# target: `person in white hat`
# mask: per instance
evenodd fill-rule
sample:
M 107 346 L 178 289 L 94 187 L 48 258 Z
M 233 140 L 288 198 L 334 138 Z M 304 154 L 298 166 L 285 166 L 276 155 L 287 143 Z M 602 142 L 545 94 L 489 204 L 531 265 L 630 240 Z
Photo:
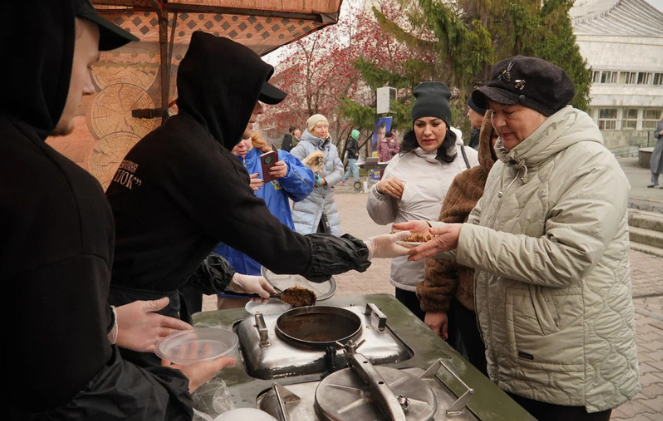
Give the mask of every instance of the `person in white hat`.
M 342 180 L 343 174 L 343 165 L 338 155 L 338 151 L 332 140 L 329 130 L 329 124 L 327 118 L 321 114 L 316 114 L 309 117 L 306 124 L 307 128 L 304 132 L 298 145 L 290 153 L 303 162 L 311 160 L 307 157 L 322 154 L 322 161 L 314 171 L 316 175 L 315 188 L 307 198 L 293 205 L 293 218 L 296 231 L 303 234 L 318 233 L 329 233 L 340 237 L 342 233 L 334 192 L 334 186 Z

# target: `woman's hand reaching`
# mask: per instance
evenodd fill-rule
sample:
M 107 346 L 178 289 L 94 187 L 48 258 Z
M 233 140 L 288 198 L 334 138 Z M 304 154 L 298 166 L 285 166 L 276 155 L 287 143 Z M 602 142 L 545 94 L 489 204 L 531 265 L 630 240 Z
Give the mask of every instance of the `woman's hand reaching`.
M 402 181 L 395 177 L 390 177 L 382 180 L 377 183 L 376 187 L 379 193 L 383 194 L 388 195 L 396 199 L 401 199 L 402 197 L 405 185 Z

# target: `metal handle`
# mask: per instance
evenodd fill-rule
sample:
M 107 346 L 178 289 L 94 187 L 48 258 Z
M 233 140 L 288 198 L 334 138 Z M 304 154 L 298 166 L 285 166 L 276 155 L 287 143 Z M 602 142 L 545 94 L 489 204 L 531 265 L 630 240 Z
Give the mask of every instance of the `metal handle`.
M 291 403 L 295 403 L 301 401 L 301 398 L 285 387 L 277 383 L 273 383 L 273 389 L 278 406 L 278 410 L 280 411 L 282 421 L 290 421 L 290 417 L 286 408 L 286 404 Z
M 474 392 L 474 390 L 467 385 L 455 372 L 440 359 L 439 359 L 420 376 L 422 380 L 434 378 L 441 365 L 467 390 L 453 403 L 447 409 L 445 414 L 453 416 L 462 414 L 464 409 L 469 401 Z
M 255 327 L 257 328 L 260 341 L 259 340 L 259 345 L 262 349 L 271 345 L 269 340 L 268 331 L 264 319 L 263 314 L 258 313 L 254 315 L 255 321 Z
M 365 309 L 364 314 L 370 316 L 371 324 L 375 324 L 377 332 L 384 332 L 385 328 L 386 328 L 387 318 L 378 308 L 375 304 L 371 303 L 367 303 Z M 374 319 L 377 319 L 377 323 L 374 322 Z
M 366 357 L 361 354 L 354 353 L 348 355 L 348 360 L 351 366 L 364 382 L 368 385 L 373 397 L 378 404 L 391 421 L 406 421 L 404 410 L 398 399 L 372 364 Z

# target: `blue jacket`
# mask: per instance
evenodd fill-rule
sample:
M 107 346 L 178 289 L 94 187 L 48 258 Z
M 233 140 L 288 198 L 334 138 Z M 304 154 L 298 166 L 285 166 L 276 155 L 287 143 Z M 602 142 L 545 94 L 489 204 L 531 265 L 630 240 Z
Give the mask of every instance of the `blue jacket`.
M 283 150 L 278 150 L 279 160 L 287 162 L 288 168 L 288 174 L 284 177 L 266 184 L 255 192 L 256 196 L 263 199 L 271 213 L 275 216 L 285 225 L 294 231 L 294 225 L 290 207 L 289 198 L 296 202 L 303 200 L 311 193 L 314 185 L 314 176 L 312 171 L 291 154 Z M 226 258 L 237 273 L 252 275 L 259 275 L 261 267 L 259 263 L 242 253 L 223 243 L 219 243 L 213 252 Z M 263 177 L 260 159 L 261 151 L 256 148 L 249 150 L 243 162 L 249 174 L 259 173 L 259 178 Z

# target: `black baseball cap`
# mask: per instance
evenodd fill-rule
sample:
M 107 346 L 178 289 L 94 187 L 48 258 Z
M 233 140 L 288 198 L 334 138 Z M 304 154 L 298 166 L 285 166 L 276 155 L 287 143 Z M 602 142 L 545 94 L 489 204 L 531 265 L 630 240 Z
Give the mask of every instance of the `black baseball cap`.
M 287 95 L 287 93 L 279 89 L 267 81 L 265 81 L 262 86 L 258 99 L 259 101 L 269 105 L 275 105 L 281 102 Z
M 113 50 L 133 41 L 139 41 L 139 39 L 128 32 L 99 15 L 89 0 L 73 0 L 76 17 L 84 18 L 97 24 L 100 32 L 99 51 L 105 51 Z

